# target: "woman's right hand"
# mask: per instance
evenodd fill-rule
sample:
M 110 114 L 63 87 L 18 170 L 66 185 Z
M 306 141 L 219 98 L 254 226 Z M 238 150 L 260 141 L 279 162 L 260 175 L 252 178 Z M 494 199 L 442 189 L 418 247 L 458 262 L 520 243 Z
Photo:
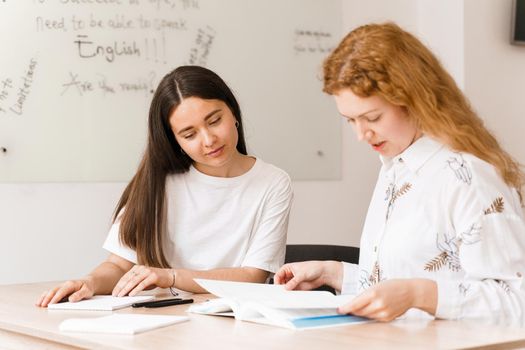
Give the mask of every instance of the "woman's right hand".
M 94 290 L 93 281 L 88 276 L 84 279 L 68 281 L 48 291 L 44 291 L 35 304 L 35 305 L 41 307 L 46 307 L 50 304 L 58 303 L 65 298 L 68 298 L 68 301 L 75 302 L 92 297 L 94 294 Z
M 283 265 L 275 275 L 273 280 L 277 284 L 285 284 L 285 288 L 289 290 L 309 290 L 314 289 L 326 284 L 339 290 L 340 289 L 342 274 L 342 265 L 340 262 L 332 261 L 307 261 L 305 262 L 291 263 Z

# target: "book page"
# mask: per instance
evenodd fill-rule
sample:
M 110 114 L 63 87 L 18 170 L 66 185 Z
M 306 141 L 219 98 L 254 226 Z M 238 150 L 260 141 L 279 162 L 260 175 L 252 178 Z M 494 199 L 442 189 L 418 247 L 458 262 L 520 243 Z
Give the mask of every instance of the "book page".
M 216 299 L 212 299 L 204 302 L 191 305 L 186 312 L 210 315 L 223 316 L 235 317 L 235 314 L 233 310 L 239 308 L 232 300 L 224 298 L 218 298 Z
M 197 283 L 214 295 L 235 300 L 242 304 L 249 301 L 258 303 L 273 308 L 284 308 L 291 309 L 295 308 L 302 309 L 306 308 L 310 309 L 321 308 L 336 308 L 350 301 L 354 297 L 350 295 L 336 296 L 329 292 L 325 291 L 291 291 L 285 290 L 284 285 L 223 281 L 216 280 L 194 279 Z

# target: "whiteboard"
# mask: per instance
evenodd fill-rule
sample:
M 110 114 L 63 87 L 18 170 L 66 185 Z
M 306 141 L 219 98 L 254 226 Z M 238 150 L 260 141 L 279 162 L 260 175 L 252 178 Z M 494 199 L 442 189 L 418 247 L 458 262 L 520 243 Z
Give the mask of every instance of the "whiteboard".
M 0 0 L 0 39 L 2 47 L 0 60 L 0 182 L 98 182 L 129 181 L 135 172 L 145 147 L 148 109 L 155 87 L 165 74 L 182 64 L 198 64 L 214 70 L 231 86 L 239 101 L 243 115 L 249 152 L 284 169 L 295 179 L 340 179 L 341 140 L 340 119 L 331 98 L 322 93 L 321 71 L 322 61 L 339 40 L 342 27 L 341 0 L 22 0 Z

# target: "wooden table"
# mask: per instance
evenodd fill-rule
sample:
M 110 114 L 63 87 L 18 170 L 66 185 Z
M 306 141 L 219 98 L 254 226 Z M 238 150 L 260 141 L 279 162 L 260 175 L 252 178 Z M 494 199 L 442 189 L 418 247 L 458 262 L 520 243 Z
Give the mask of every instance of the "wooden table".
M 388 323 L 372 323 L 320 329 L 297 331 L 239 321 L 229 318 L 185 313 L 189 305 L 182 305 L 153 309 L 138 309 L 126 308 L 114 312 L 186 315 L 190 316 L 190 321 L 135 335 L 116 335 L 60 332 L 57 327 L 63 319 L 75 317 L 104 316 L 110 312 L 49 310 L 34 306 L 34 302 L 41 293 L 58 283 L 43 283 L 0 286 L 0 347 L 11 349 L 74 349 L 78 348 L 103 349 L 239 349 L 247 350 L 258 349 L 272 350 L 276 349 L 297 350 L 320 349 L 332 350 L 341 349 L 437 349 L 478 347 L 496 349 L 510 349 L 525 348 L 525 329 L 502 326 L 492 326 L 472 321 L 435 321 L 405 320 Z M 194 299 L 201 301 L 211 296 L 197 294 Z

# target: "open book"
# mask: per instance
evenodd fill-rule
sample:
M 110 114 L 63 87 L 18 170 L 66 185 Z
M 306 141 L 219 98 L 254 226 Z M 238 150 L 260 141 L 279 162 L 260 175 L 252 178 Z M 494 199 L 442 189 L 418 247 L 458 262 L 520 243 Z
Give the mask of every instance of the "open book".
M 198 279 L 194 280 L 211 293 L 219 297 L 203 303 L 193 305 L 189 308 L 188 312 L 212 315 L 231 316 L 241 320 L 295 329 L 316 328 L 369 322 L 369 319 L 350 315 L 341 315 L 337 313 L 337 308 L 351 300 L 353 296 L 349 295 L 341 295 L 337 296 L 325 291 L 286 291 L 283 285 L 278 285 Z

